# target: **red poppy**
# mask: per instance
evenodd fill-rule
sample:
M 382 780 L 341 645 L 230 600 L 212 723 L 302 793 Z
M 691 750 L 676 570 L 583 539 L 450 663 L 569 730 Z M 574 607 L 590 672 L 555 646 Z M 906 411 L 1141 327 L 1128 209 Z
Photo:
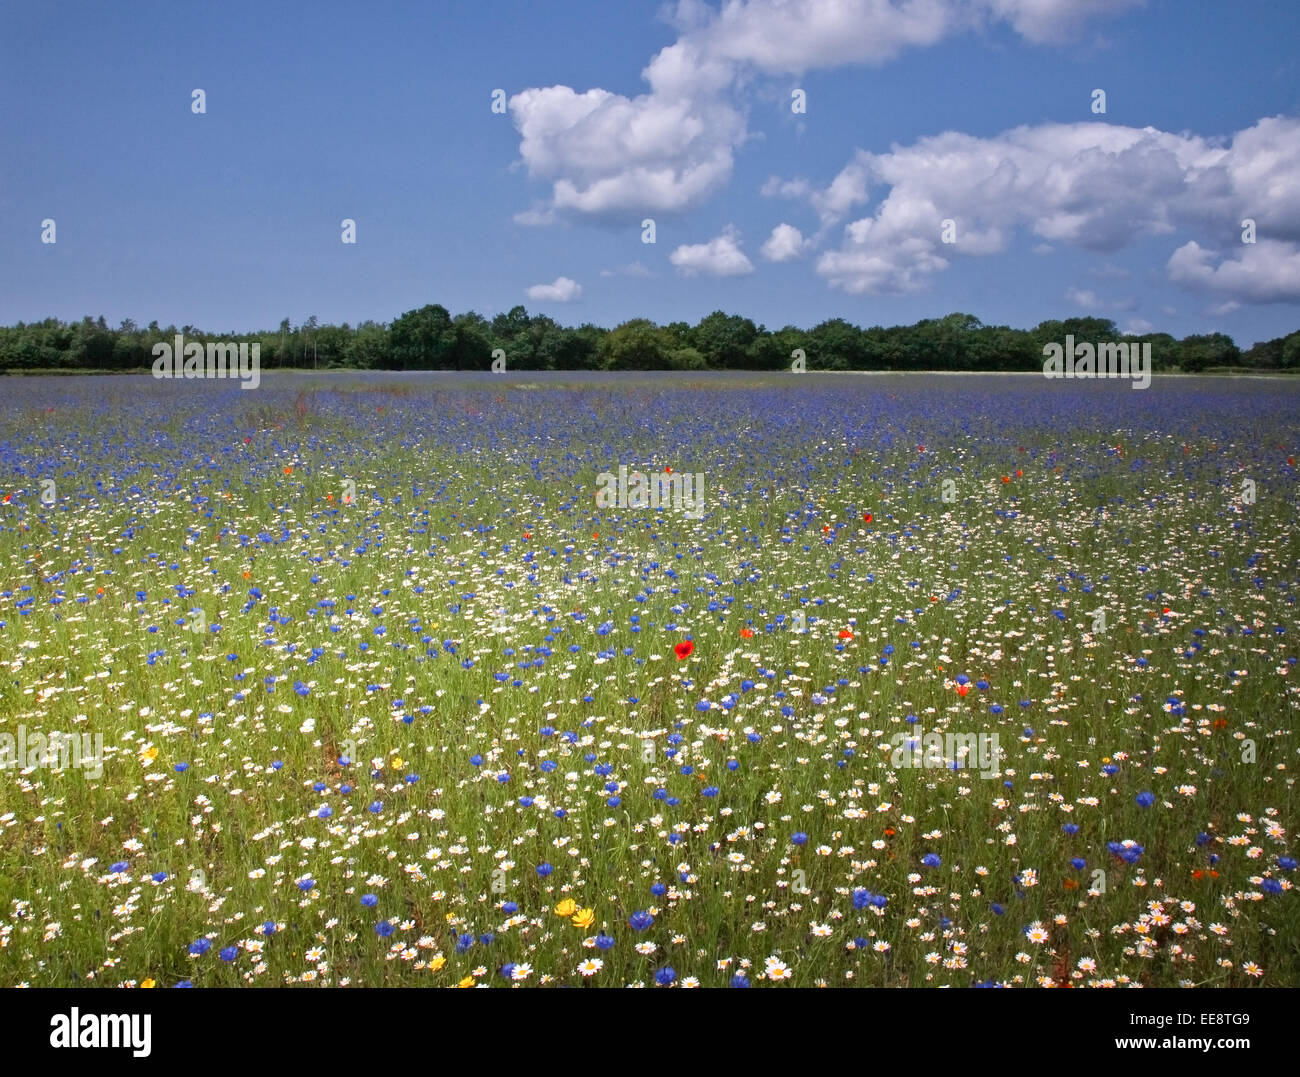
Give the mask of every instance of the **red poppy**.
M 961 684 L 956 686 L 957 693 L 960 697 L 964 697 L 969 691 L 971 687 L 967 684 Z
M 687 658 L 692 654 L 694 649 L 693 642 L 689 640 L 685 640 L 676 644 L 674 650 L 676 657 L 679 661 Z
M 747 628 L 743 628 L 739 631 L 742 638 L 751 638 L 754 634 L 752 629 Z
M 523 538 L 526 539 L 530 539 L 531 537 L 531 533 L 527 531 L 523 533 Z
M 1009 483 L 1009 476 L 1004 475 L 1000 478 L 1003 484 Z
M 1016 473 L 1016 477 L 1021 477 L 1023 476 L 1023 472 L 1021 469 L 1017 469 Z
M 864 522 L 870 523 L 873 519 L 872 513 L 864 513 L 863 518 Z
M 846 628 L 847 629 L 842 629 L 839 633 L 839 639 L 854 639 L 852 632 Z

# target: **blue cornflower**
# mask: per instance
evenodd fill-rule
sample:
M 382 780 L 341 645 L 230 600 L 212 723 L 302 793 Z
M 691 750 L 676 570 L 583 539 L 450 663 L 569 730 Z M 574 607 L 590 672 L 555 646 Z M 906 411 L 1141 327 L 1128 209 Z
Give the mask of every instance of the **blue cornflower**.
M 1146 808 L 1151 806 L 1155 800 L 1154 794 L 1147 792 L 1140 792 L 1135 798 L 1136 803 L 1141 807 Z
M 937 854 L 929 853 L 922 857 L 921 863 L 925 866 L 930 867 L 936 867 L 941 865 L 941 859 Z
M 199 938 L 189 945 L 189 953 L 200 956 L 206 954 L 211 947 L 211 941 L 206 938 Z
M 655 979 L 658 984 L 662 986 L 669 986 L 676 978 L 676 972 L 671 966 L 665 966 L 657 971 L 655 975 Z
M 391 922 L 387 920 L 381 920 L 375 926 L 374 930 L 378 936 L 386 938 L 393 934 L 395 929 Z
M 629 919 L 628 923 L 635 931 L 642 931 L 647 929 L 654 924 L 654 918 L 650 913 L 643 911 L 635 911 Z
M 372 893 L 367 893 L 362 896 L 360 900 L 362 905 L 368 908 L 375 907 L 378 903 L 378 899 L 376 895 Z

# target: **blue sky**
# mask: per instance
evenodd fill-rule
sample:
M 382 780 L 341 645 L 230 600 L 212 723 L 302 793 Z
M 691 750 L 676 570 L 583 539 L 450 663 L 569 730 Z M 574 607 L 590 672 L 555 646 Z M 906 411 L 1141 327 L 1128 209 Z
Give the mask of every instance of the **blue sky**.
M 567 324 L 691 320 L 719 308 L 774 327 L 841 317 L 862 325 L 904 323 L 961 310 L 993 323 L 1027 326 L 1049 317 L 1096 313 L 1135 331 L 1228 332 L 1243 346 L 1300 328 L 1300 4 L 1203 0 L 749 0 L 665 6 L 640 2 L 357 4 L 38 3 L 6 6 L 0 27 L 0 322 L 97 315 L 232 331 L 305 321 L 386 320 L 429 301 L 490 316 L 521 303 Z M 356 245 L 340 242 L 342 218 L 357 221 Z M 1256 220 L 1257 243 L 1240 241 L 1245 216 Z M 56 220 L 57 243 L 41 243 L 43 219 Z M 206 114 L 191 112 L 192 89 L 206 91 Z M 495 88 L 507 92 L 506 114 L 490 111 Z M 656 243 L 643 244 L 641 221 L 655 219 Z M 1106 90 L 1106 114 L 1091 112 L 1095 88 Z M 806 113 L 791 111 L 793 89 L 806 92 Z M 941 220 L 954 221 L 955 243 L 941 241 Z

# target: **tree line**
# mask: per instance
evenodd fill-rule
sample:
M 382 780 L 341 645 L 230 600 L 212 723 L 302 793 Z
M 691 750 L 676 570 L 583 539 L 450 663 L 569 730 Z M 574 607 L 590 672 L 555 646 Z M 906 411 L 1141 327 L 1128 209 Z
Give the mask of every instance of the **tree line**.
M 202 331 L 192 325 L 160 327 L 156 320 L 143 328 L 130 319 L 111 329 L 102 316 L 69 323 L 53 319 L 0 328 L 0 372 L 79 370 L 100 372 L 149 370 L 155 345 L 182 335 L 189 340 L 260 343 L 261 369 L 487 370 L 498 348 L 508 370 L 788 370 L 795 349 L 803 349 L 808 370 L 872 370 L 1041 371 L 1044 345 L 1072 335 L 1077 343 L 1150 342 L 1153 370 L 1197 372 L 1213 368 L 1300 369 L 1300 331 L 1255 345 L 1244 352 L 1224 333 L 1190 335 L 1178 340 L 1166 332 L 1124 336 L 1110 319 L 1086 317 L 1044 321 L 1030 330 L 984 324 L 974 315 L 955 313 L 905 326 L 861 328 L 839 317 L 805 330 L 790 325 L 772 331 L 745 318 L 715 310 L 693 326 L 681 320 L 663 325 L 637 318 L 608 329 L 589 324 L 566 328 L 543 314 L 529 315 L 522 305 L 489 320 L 474 312 L 453 316 L 441 305 L 429 304 L 386 323 L 365 321 L 355 326 L 320 324 L 314 315 L 295 327 L 286 317 L 275 330 L 247 333 Z

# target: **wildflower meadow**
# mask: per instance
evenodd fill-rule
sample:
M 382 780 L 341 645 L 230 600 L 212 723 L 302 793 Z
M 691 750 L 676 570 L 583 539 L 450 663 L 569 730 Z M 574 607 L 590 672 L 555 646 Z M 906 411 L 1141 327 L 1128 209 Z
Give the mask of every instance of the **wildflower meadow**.
M 0 978 L 4 986 L 846 987 L 1274 987 L 1300 984 L 1295 837 L 1300 386 L 1287 380 L 1155 377 L 1150 387 L 1034 376 L 746 374 L 696 375 L 266 374 L 255 393 L 232 381 L 10 377 L 0 393 Z

